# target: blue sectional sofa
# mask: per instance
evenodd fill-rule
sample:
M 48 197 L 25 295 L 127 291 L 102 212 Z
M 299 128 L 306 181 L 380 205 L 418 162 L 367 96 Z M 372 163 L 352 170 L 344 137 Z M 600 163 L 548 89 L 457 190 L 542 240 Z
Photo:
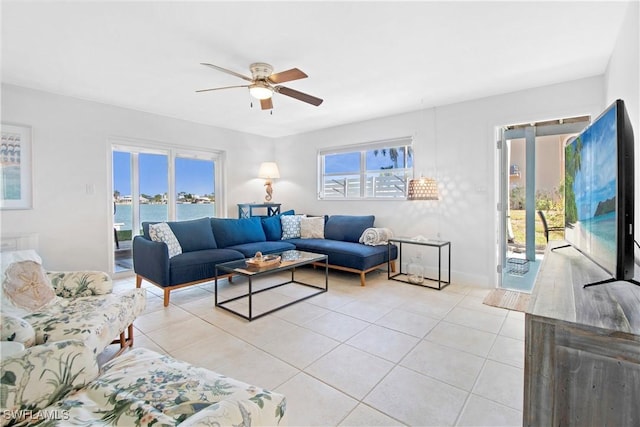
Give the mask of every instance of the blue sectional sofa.
M 361 286 L 365 286 L 365 274 L 386 265 L 389 257 L 388 245 L 370 246 L 357 242 L 365 229 L 374 226 L 374 216 L 359 216 L 337 215 L 325 217 L 324 238 L 306 238 L 282 239 L 281 215 L 292 215 L 294 211 L 287 211 L 280 215 L 263 218 L 256 217 L 239 219 L 205 218 L 167 223 L 181 247 L 181 253 L 170 257 L 169 246 L 165 242 L 151 240 L 150 225 L 159 223 L 143 222 L 143 235 L 135 236 L 133 242 L 133 262 L 136 275 L 136 286 L 140 287 L 143 279 L 164 290 L 164 305 L 169 306 L 170 291 L 215 279 L 215 264 L 252 257 L 259 251 L 265 254 L 278 253 L 295 249 L 328 255 L 329 268 L 359 273 Z M 391 267 L 395 272 L 396 246 L 391 246 Z

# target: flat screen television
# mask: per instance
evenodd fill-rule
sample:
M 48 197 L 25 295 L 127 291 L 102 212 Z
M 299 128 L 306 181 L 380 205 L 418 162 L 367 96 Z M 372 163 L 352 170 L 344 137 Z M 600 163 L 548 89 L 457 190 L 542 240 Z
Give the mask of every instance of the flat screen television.
M 610 274 L 612 278 L 598 283 L 619 280 L 633 281 L 634 271 L 634 139 L 630 120 L 622 100 L 617 100 L 612 104 L 585 129 L 565 146 L 565 237 L 569 244 L 574 247 Z

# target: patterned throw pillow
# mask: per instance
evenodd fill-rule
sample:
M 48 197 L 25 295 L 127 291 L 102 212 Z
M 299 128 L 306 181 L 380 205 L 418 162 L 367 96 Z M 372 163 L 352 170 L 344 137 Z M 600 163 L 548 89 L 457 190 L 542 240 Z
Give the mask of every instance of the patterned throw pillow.
M 320 239 L 324 239 L 324 217 L 306 217 L 300 219 L 300 233 L 302 239 L 309 239 L 313 238 Z
M 167 244 L 169 253 L 169 257 L 171 258 L 182 253 L 182 249 L 176 237 L 171 229 L 167 223 L 158 223 L 149 225 L 149 235 L 152 241 L 163 242 Z
M 303 217 L 306 217 L 306 215 L 281 215 L 282 236 L 282 240 L 300 238 L 301 232 L 300 222 Z
M 3 313 L 20 316 L 32 313 L 56 301 L 57 299 L 54 289 L 43 268 L 39 263 L 30 260 L 11 263 L 5 271 L 5 276 L 2 284 L 3 292 Z

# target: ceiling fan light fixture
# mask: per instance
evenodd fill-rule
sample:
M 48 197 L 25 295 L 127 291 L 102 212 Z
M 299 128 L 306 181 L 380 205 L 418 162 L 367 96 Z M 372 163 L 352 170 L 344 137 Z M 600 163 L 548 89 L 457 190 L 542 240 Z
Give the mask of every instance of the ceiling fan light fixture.
M 265 83 L 261 82 L 257 82 L 249 86 L 250 95 L 259 100 L 262 100 L 271 98 L 273 94 L 273 89 Z

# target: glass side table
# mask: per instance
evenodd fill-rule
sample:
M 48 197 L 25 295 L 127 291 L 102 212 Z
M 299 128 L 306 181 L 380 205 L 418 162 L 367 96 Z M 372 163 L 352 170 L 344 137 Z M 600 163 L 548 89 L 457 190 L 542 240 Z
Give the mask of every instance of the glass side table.
M 399 265 L 398 272 L 392 274 L 391 269 L 391 261 L 388 262 L 388 279 L 425 287 L 441 290 L 450 284 L 451 268 L 451 242 L 449 241 L 422 238 L 400 237 L 393 237 L 388 240 L 389 261 L 391 257 L 391 245 L 395 242 L 398 246 L 398 255 Z M 438 278 L 423 277 L 424 280 L 419 283 L 414 280 L 409 280 L 409 271 L 403 272 L 403 244 L 438 248 Z M 442 274 L 442 253 L 443 247 L 447 249 L 448 260 L 447 271 L 447 279 L 443 281 Z M 437 286 L 428 284 L 426 281 L 437 282 Z

